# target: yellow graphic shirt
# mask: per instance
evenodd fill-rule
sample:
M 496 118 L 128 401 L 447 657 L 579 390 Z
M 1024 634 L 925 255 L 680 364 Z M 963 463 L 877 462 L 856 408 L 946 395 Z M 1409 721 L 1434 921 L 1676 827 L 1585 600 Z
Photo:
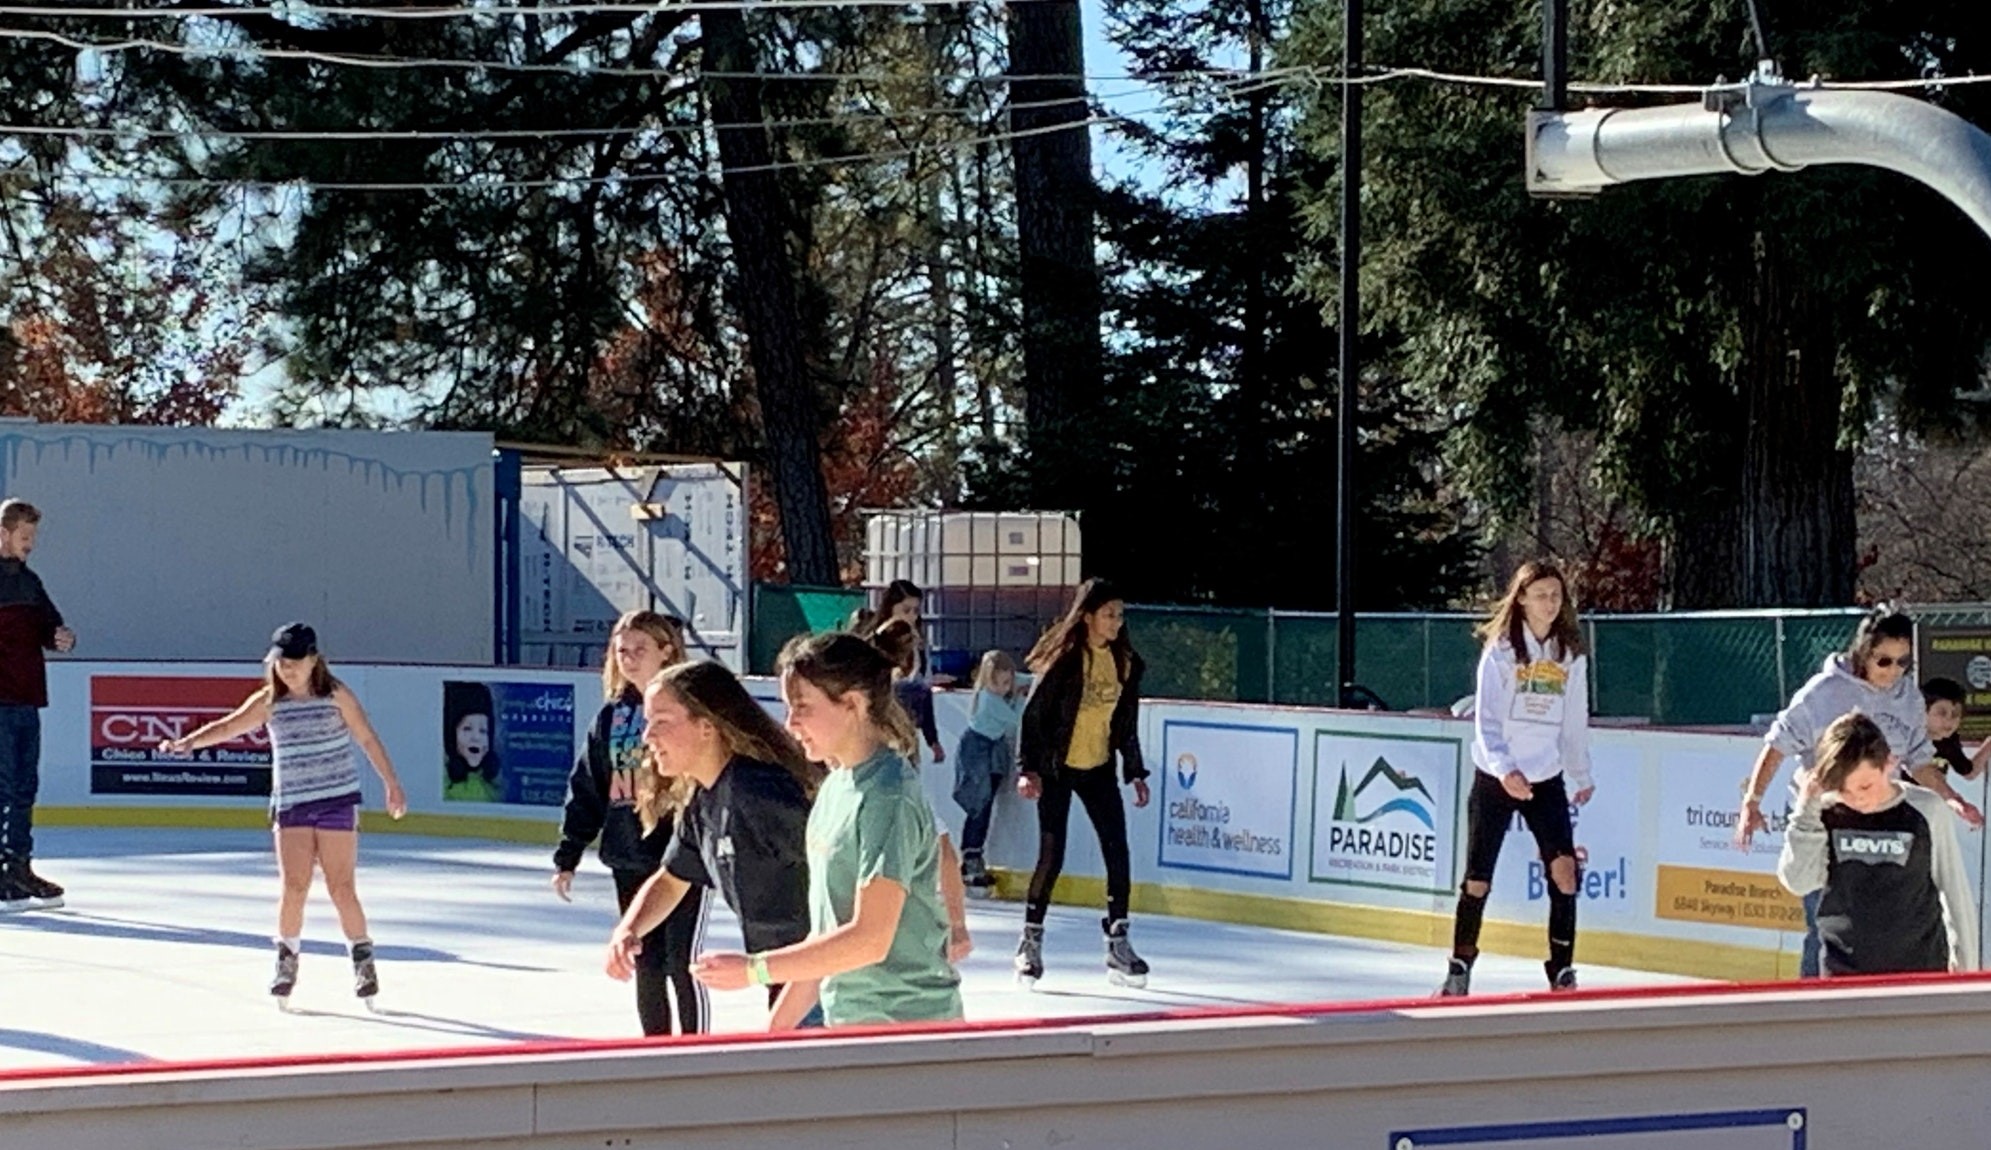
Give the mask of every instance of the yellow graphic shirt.
M 1093 769 L 1105 765 L 1111 758 L 1111 721 L 1122 691 L 1116 660 L 1110 651 L 1098 651 L 1088 647 L 1085 651 L 1084 685 L 1082 698 L 1066 756 L 1066 765 L 1076 769 Z

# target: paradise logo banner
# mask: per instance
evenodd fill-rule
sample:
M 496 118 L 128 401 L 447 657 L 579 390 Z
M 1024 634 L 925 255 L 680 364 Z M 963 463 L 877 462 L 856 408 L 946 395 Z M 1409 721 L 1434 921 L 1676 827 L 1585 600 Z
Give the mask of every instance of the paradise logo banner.
M 271 788 L 271 757 L 266 731 L 259 729 L 238 739 L 184 755 L 164 754 L 157 749 L 162 741 L 179 738 L 232 711 L 263 684 L 258 678 L 103 675 L 90 677 L 91 794 L 238 796 L 269 796 Z
M 1314 788 L 1310 878 L 1314 881 L 1438 893 L 1451 890 L 1458 833 L 1456 810 L 1463 747 L 1458 739 L 1427 737 L 1409 738 L 1318 730 L 1315 741 Z

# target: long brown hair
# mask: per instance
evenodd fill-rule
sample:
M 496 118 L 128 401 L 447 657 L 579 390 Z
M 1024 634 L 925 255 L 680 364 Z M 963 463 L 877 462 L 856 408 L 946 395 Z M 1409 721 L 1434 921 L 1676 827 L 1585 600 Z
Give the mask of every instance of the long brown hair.
M 889 620 L 870 634 L 870 641 L 887 659 L 901 676 L 911 676 L 917 668 L 919 639 L 916 629 L 909 623 L 903 620 Z
M 665 652 L 665 667 L 682 662 L 687 658 L 681 623 L 675 619 L 650 610 L 633 610 L 619 617 L 609 635 L 602 676 L 605 700 L 616 700 L 627 690 L 641 685 L 631 683 L 623 676 L 615 656 L 616 639 L 625 631 L 634 630 L 648 634 Z
M 1505 640 L 1510 644 L 1518 662 L 1527 662 L 1526 617 L 1521 601 L 1529 587 L 1542 580 L 1555 579 L 1562 588 L 1563 596 L 1561 611 L 1552 625 L 1548 639 L 1556 645 L 1558 657 L 1567 660 L 1585 652 L 1577 615 L 1574 594 L 1567 579 L 1553 563 L 1543 560 L 1526 562 L 1516 571 L 1505 595 L 1488 620 L 1475 631 L 1478 638 L 1489 644 Z
M 822 768 L 808 761 L 800 747 L 724 665 L 710 661 L 682 662 L 661 671 L 646 688 L 667 692 L 695 719 L 713 723 L 730 755 L 741 756 L 783 767 L 812 800 L 823 777 Z M 683 808 L 696 784 L 686 778 L 666 778 L 651 766 L 646 755 L 644 767 L 638 772 L 636 810 L 647 835 L 663 818 Z
M 777 662 L 777 676 L 796 675 L 836 701 L 853 692 L 862 695 L 866 702 L 869 719 L 885 744 L 915 763 L 920 741 L 912 720 L 894 696 L 891 663 L 876 647 L 855 635 L 840 632 L 794 638 L 784 647 Z
M 1911 643 L 1911 653 L 1915 634 L 1914 622 L 1911 617 L 1894 609 L 1891 605 L 1883 603 L 1872 610 L 1862 619 L 1846 652 L 1849 667 L 1855 676 L 1865 679 L 1868 662 L 1881 642 L 1889 640 L 1901 640 Z
M 1115 585 L 1102 578 L 1095 577 L 1084 582 L 1077 590 L 1067 613 L 1039 639 L 1024 661 L 1032 672 L 1041 675 L 1066 655 L 1085 646 L 1089 642 L 1086 616 L 1094 614 L 1113 602 L 1124 602 L 1124 598 Z M 1134 652 L 1128 627 L 1124 626 L 1109 646 L 1114 656 L 1119 679 L 1124 683 L 1129 675 Z
M 322 655 L 315 652 L 308 657 L 314 661 L 307 688 L 312 697 L 322 698 L 331 696 L 340 683 L 331 672 L 328 664 Z M 269 701 L 273 703 L 288 698 L 290 693 L 277 671 L 277 657 L 273 654 L 264 659 L 266 673 L 265 680 L 269 696 Z

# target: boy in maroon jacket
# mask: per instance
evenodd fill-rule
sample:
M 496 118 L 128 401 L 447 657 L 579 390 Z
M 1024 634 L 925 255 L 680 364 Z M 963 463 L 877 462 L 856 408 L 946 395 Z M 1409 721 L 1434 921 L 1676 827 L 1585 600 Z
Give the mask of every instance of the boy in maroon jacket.
M 32 813 L 38 790 L 41 729 L 39 712 L 48 702 L 44 650 L 70 651 L 76 639 L 26 561 L 36 545 L 40 512 L 22 499 L 0 501 L 0 911 L 60 907 L 63 903 L 63 888 L 36 875 L 32 869 Z

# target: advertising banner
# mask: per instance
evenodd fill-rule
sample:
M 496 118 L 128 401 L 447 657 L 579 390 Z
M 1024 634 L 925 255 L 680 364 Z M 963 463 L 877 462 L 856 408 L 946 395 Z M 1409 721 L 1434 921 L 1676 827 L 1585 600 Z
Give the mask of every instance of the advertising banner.
M 1290 880 L 1294 873 L 1293 848 L 1297 807 L 1300 732 L 1293 727 L 1264 727 L 1169 720 L 1163 723 L 1160 866 Z
M 1747 851 L 1735 844 L 1741 782 L 1749 769 L 1751 758 L 1699 753 L 1669 755 L 1660 774 L 1654 912 L 1659 919 L 1783 930 L 1804 930 L 1802 902 L 1783 888 L 1774 873 L 1790 814 L 1789 780 L 1793 769 L 1788 760 L 1771 784 L 1762 804 L 1768 828 L 1756 833 Z
M 444 798 L 448 801 L 560 806 L 574 759 L 576 740 L 575 698 L 572 684 L 443 681 Z
M 1457 880 L 1458 810 L 1464 755 L 1463 741 L 1458 738 L 1394 736 L 1352 731 L 1318 730 L 1314 748 L 1310 880 L 1318 882 L 1443 894 L 1455 889 Z
M 233 711 L 264 683 L 256 678 L 131 675 L 95 675 L 90 678 L 90 791 L 95 794 L 267 797 L 271 791 L 271 758 L 266 731 L 259 729 L 233 741 L 184 755 L 164 754 L 157 749 L 161 741 L 179 738 Z
M 1915 672 L 1921 681 L 1939 677 L 1952 679 L 1964 687 L 1965 694 L 1964 714 L 1959 732 L 1966 744 L 1974 744 L 1991 737 L 1991 628 L 1979 626 L 1950 626 L 1922 624 L 1917 627 L 1918 652 Z

